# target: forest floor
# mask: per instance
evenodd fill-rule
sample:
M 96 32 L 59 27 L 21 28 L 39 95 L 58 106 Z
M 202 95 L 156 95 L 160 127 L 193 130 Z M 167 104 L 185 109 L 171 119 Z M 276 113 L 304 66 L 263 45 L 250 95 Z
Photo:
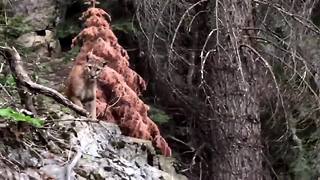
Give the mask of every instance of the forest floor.
M 170 180 L 168 179 L 186 180 L 185 176 L 177 174 L 174 167 L 173 159 L 157 155 L 150 141 L 123 136 L 118 126 L 113 124 L 102 122 L 89 123 L 90 121 L 83 120 L 83 117 L 77 118 L 73 112 L 49 98 L 35 93 L 35 104 L 41 119 L 45 119 L 45 123 L 43 128 L 36 128 L 26 124 L 17 123 L 0 118 L 0 179 L 37 179 L 64 179 L 68 176 L 80 179 L 137 179 L 142 180 L 148 178 Z M 62 93 L 64 83 L 72 66 L 72 61 L 67 61 L 63 58 L 51 58 L 47 57 L 39 58 L 35 55 L 31 56 L 22 56 L 24 66 L 32 80 L 40 84 L 57 90 Z M 0 100 L 2 107 L 13 106 L 18 110 L 24 108 L 19 105 L 20 101 L 14 85 L 4 84 L 4 86 L 9 95 L 2 89 L 0 92 L 0 97 L 7 97 Z
M 45 85 L 51 88 L 53 88 L 57 90 L 61 90 L 61 89 L 64 85 L 65 81 L 68 77 L 68 75 L 72 67 L 73 62 L 64 58 L 52 58 L 46 57 L 44 58 L 40 58 L 39 60 L 35 60 L 30 58 L 27 58 L 26 68 L 28 71 L 30 76 L 31 74 L 34 75 L 38 76 L 39 83 L 45 83 L 42 85 Z

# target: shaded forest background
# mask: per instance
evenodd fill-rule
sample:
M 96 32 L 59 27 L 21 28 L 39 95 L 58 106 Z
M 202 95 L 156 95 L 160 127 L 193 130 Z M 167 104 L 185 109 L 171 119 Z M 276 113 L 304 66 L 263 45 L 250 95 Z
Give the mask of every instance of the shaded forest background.
M 318 89 L 319 53 L 318 49 L 319 41 L 318 17 L 319 5 L 317 1 L 185 1 L 144 1 L 135 3 L 137 10 L 136 14 L 138 26 L 142 29 L 139 41 L 140 47 L 146 55 L 148 66 L 150 82 L 154 84 L 148 86 L 153 95 L 160 98 L 156 102 L 162 106 L 168 114 L 172 114 L 176 126 L 187 131 L 179 131 L 175 129 L 169 133 L 187 143 L 187 147 L 173 141 L 173 149 L 180 153 L 179 157 L 188 164 L 192 164 L 189 170 L 200 177 L 208 177 L 222 169 L 227 171 L 233 162 L 231 159 L 225 168 L 217 167 L 220 161 L 219 156 L 237 151 L 235 156 L 240 156 L 243 144 L 254 151 L 260 151 L 258 146 L 263 145 L 261 156 L 262 172 L 254 168 L 253 173 L 262 173 L 265 178 L 280 179 L 313 179 L 319 176 L 318 167 L 318 135 L 319 98 Z M 247 126 L 245 122 L 241 124 L 242 106 L 251 106 L 253 112 L 250 116 L 250 109 L 246 111 L 244 120 L 254 124 L 258 123 L 258 127 L 248 126 L 247 132 L 253 134 L 253 137 L 243 137 L 237 124 L 230 124 L 229 132 L 225 121 L 237 121 L 242 126 Z M 251 94 L 255 100 L 234 105 L 240 101 L 237 97 L 247 93 L 242 91 L 244 80 L 253 88 Z M 250 52 L 239 53 L 239 59 L 233 61 L 235 51 L 241 51 L 241 46 L 247 46 Z M 246 166 L 244 162 L 234 169 L 238 176 Z M 260 137 L 248 128 L 261 128 Z M 240 138 L 250 138 L 258 140 L 251 144 L 246 140 Z M 249 175 L 241 178 L 260 179 Z M 254 57 L 244 58 L 246 53 Z M 225 136 L 221 141 L 217 140 L 220 136 Z M 239 20 L 242 24 L 237 27 Z
M 100 7 L 107 10 L 112 18 L 111 25 L 121 45 L 126 49 L 129 55 L 131 68 L 143 77 L 148 84 L 143 100 L 151 107 L 150 116 L 161 128 L 161 132 L 167 140 L 173 152 L 173 156 L 179 160 L 179 171 L 191 179 L 236 179 L 316 179 L 320 177 L 319 140 L 320 136 L 319 125 L 320 52 L 319 47 L 320 3 L 316 0 L 276 0 L 272 1 L 254 0 L 232 1 L 181 0 L 177 1 L 135 0 L 117 0 L 112 1 L 101 1 Z M 57 18 L 52 20 L 52 25 L 36 31 L 25 23 L 23 17 L 10 17 L 10 1 L 2 1 L 1 24 L 6 25 L 0 29 L 3 43 L 10 43 L 24 33 L 33 31 L 39 34 L 49 30 L 54 32 L 62 51 L 51 56 L 64 56 L 62 63 L 68 64 L 79 49 L 71 49 L 71 41 L 80 31 L 83 25 L 78 18 L 86 8 L 81 1 L 70 1 L 57 1 L 59 9 Z M 1 80 L 6 86 L 10 86 L 11 79 L 5 75 Z M 33 49 L 22 48 L 18 49 L 26 54 Z M 34 78 L 38 77 L 35 70 Z

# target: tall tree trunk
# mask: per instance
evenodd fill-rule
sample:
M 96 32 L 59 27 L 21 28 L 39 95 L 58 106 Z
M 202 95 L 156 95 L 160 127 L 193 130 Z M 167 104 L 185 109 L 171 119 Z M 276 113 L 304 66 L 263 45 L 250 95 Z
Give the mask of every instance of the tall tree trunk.
M 241 179 L 252 180 L 256 180 L 263 179 L 261 132 L 261 125 L 258 111 L 259 105 L 257 101 L 257 82 L 259 79 L 259 74 L 257 68 L 256 55 L 254 50 L 255 44 L 249 37 L 254 35 L 255 31 L 243 30 L 254 26 L 254 14 L 252 4 L 252 0 L 226 0 L 218 2 L 210 1 L 209 7 L 213 13 L 209 22 L 209 27 L 216 30 L 212 37 L 211 48 L 214 49 L 208 59 L 202 58 L 202 63 L 205 67 L 204 69 L 205 77 L 204 90 L 211 91 L 210 103 L 213 111 L 211 115 L 213 118 L 210 122 L 211 133 L 210 134 L 210 142 L 213 147 L 211 162 L 212 179 L 225 180 Z
M 249 37 L 256 36 L 256 32 L 248 29 L 254 29 L 254 16 L 253 0 L 236 0 L 184 1 L 185 3 L 174 1 L 143 0 L 144 3 L 138 3 L 139 10 L 137 16 L 143 28 L 146 41 L 146 49 L 150 54 L 150 65 L 155 72 L 156 83 L 165 85 L 157 89 L 165 88 L 169 91 L 161 91 L 163 99 L 172 106 L 173 102 L 185 111 L 186 117 L 190 114 L 197 117 L 196 121 L 189 122 L 192 141 L 192 145 L 198 148 L 192 160 L 193 165 L 192 170 L 198 170 L 198 175 L 201 179 L 220 180 L 246 179 L 258 180 L 263 179 L 261 132 L 261 124 L 259 116 L 259 104 L 257 96 L 257 85 L 262 72 L 257 65 L 259 61 L 255 41 Z M 205 44 L 205 47 L 197 48 L 199 44 Z M 200 53 L 201 61 L 199 64 L 198 53 Z M 190 47 L 196 51 L 190 53 Z M 168 47 L 169 54 L 163 47 Z M 192 31 L 187 33 L 184 28 Z M 166 38 L 169 39 L 169 43 L 165 42 Z M 186 62 L 185 57 L 190 57 Z

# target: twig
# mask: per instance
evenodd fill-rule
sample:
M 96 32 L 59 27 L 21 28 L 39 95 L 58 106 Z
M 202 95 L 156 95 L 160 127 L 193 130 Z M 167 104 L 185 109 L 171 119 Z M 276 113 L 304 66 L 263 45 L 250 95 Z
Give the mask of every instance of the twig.
M 175 32 L 172 39 L 170 46 L 170 50 L 174 49 L 173 48 L 173 45 L 177 35 L 179 29 L 185 17 L 191 9 L 192 9 L 196 6 L 208 0 L 202 0 L 198 2 L 189 7 L 184 13 L 181 18 L 179 22 L 177 28 L 176 26 Z
M 0 86 L 3 91 L 9 96 L 12 101 L 13 99 L 13 98 L 4 86 L 0 83 Z
M 68 164 L 66 168 L 65 179 L 67 180 L 71 180 L 71 172 L 72 170 L 80 159 L 82 155 L 82 153 L 79 147 L 77 151 L 77 152 L 73 159 L 69 165 Z
M 46 123 L 51 122 L 66 122 L 71 121 L 75 122 L 79 121 L 84 122 L 97 123 L 100 121 L 89 119 L 91 118 L 81 118 L 77 119 L 56 119 L 46 120 Z
M 9 163 L 12 167 L 12 168 L 16 170 L 16 171 L 20 171 L 20 167 L 21 167 L 19 163 L 16 164 L 10 160 L 5 157 L 0 153 L 0 160 L 6 161 L 4 163 L 8 165 Z
M 169 136 L 166 137 L 170 139 L 171 139 L 187 147 L 193 152 L 195 151 L 195 148 L 191 146 L 185 142 L 184 142 L 181 140 L 173 136 L 169 135 Z

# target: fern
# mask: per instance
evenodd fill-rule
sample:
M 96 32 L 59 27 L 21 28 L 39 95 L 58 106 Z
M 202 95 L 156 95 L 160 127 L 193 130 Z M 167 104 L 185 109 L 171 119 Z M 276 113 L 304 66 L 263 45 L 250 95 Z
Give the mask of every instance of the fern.
M 0 117 L 7 119 L 14 122 L 25 122 L 32 125 L 32 126 L 39 127 L 37 128 L 43 127 L 44 122 L 45 121 L 38 118 L 33 118 L 29 116 L 27 116 L 8 107 L 9 108 L 6 108 L 0 109 Z

